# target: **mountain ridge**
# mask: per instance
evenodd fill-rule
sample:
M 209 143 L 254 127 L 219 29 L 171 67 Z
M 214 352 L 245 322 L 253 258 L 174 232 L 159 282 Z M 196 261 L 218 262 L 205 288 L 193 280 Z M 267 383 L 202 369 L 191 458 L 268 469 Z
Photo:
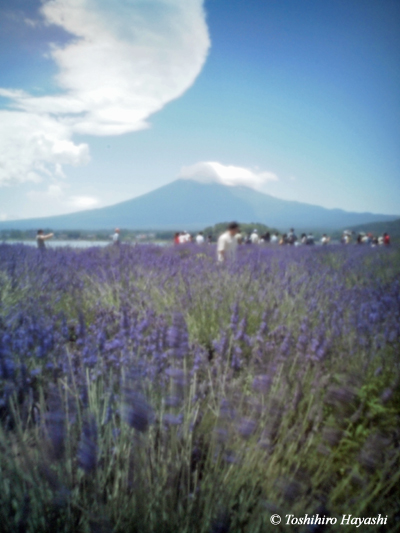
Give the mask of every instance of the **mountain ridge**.
M 338 208 L 330 209 L 300 202 L 280 199 L 244 186 L 231 187 L 216 183 L 206 184 L 184 179 L 179 179 L 138 197 L 109 206 L 62 215 L 0 222 L 0 229 L 33 229 L 41 227 L 56 230 L 72 230 L 77 229 L 94 230 L 118 227 L 135 230 L 182 229 L 189 230 L 200 229 L 214 224 L 222 220 L 239 220 L 243 222 L 257 221 L 285 230 L 293 225 L 296 229 L 321 230 L 329 230 L 376 222 L 388 222 L 397 219 L 399 215 L 387 215 L 349 212 Z

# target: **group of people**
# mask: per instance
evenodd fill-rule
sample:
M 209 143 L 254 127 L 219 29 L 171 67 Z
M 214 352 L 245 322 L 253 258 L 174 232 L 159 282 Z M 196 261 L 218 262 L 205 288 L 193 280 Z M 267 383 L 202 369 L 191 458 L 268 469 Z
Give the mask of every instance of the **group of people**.
M 355 240 L 358 245 L 365 244 L 373 246 L 389 246 L 391 242 L 390 235 L 386 232 L 379 236 L 375 236 L 371 233 L 366 233 L 362 232 L 357 234 Z M 348 230 L 344 230 L 341 241 L 342 244 L 350 244 L 355 233 Z
M 302 245 L 315 245 L 315 240 L 312 233 L 303 233 L 299 239 L 296 234 L 294 229 L 292 227 L 289 232 L 281 235 L 276 232 L 271 235 L 268 231 L 264 234 L 259 235 L 258 230 L 254 229 L 252 233 L 244 237 L 240 232 L 235 237 L 238 241 L 238 243 L 253 244 L 268 243 L 282 245 L 293 245 L 297 246 Z M 324 233 L 320 241 L 324 245 L 329 244 L 330 238 Z
M 293 245 L 297 246 L 302 245 L 315 245 L 315 240 L 314 235 L 310 232 L 301 234 L 300 238 L 298 238 L 293 228 L 291 228 L 289 232 L 283 234 L 279 237 L 277 232 L 271 238 L 271 242 L 276 244 L 277 243 L 280 245 Z M 321 239 L 321 244 L 327 245 L 331 239 L 324 233 Z
M 268 243 L 282 245 L 292 245 L 296 246 L 305 245 L 313 245 L 317 243 L 312 232 L 301 234 L 299 239 L 292 227 L 289 232 L 280 235 L 276 232 L 271 235 L 269 232 L 259 235 L 258 230 L 254 229 L 252 233 L 248 235 L 242 235 L 240 230 L 236 233 L 235 238 L 239 244 L 253 244 Z M 356 244 L 370 244 L 371 246 L 382 245 L 388 246 L 391 242 L 389 234 L 386 232 L 379 236 L 375 236 L 371 233 L 359 233 L 356 238 Z M 341 240 L 341 244 L 350 244 L 355 233 L 345 230 Z M 325 232 L 319 240 L 320 244 L 324 246 L 328 245 L 331 239 Z
M 250 244 L 259 244 L 264 242 L 282 245 L 306 245 L 315 244 L 313 235 L 303 233 L 299 241 L 292 227 L 288 234 L 282 234 L 280 237 L 276 231 L 272 236 L 267 232 L 260 236 L 256 227 L 251 234 L 245 237 L 241 233 L 240 228 L 237 222 L 232 222 L 227 226 L 227 231 L 218 238 L 217 247 L 217 258 L 219 262 L 224 262 L 230 257 L 234 256 L 238 245 L 243 243 Z M 321 244 L 325 245 L 329 243 L 330 239 L 325 233 L 321 239 Z
M 303 233 L 299 240 L 293 227 L 288 233 L 283 234 L 279 237 L 278 232 L 272 235 L 268 232 L 260 237 L 256 228 L 250 235 L 244 238 L 240 231 L 239 223 L 233 222 L 228 225 L 226 231 L 218 238 L 217 245 L 217 261 L 222 262 L 235 255 L 237 246 L 242 243 L 257 244 L 264 242 L 269 242 L 273 244 L 298 246 L 303 245 L 315 245 L 315 240 L 312 233 Z M 373 245 L 390 245 L 390 237 L 388 233 L 384 233 L 382 236 L 375 238 L 370 234 L 359 234 L 357 238 L 357 244 L 367 243 Z M 320 240 L 321 245 L 326 246 L 330 241 L 330 237 L 324 233 Z M 345 231 L 343 243 L 349 244 L 351 237 L 351 232 Z
M 268 231 L 261 235 L 256 227 L 251 233 L 245 234 L 241 232 L 239 226 L 237 226 L 237 231 L 234 236 L 237 244 L 256 244 L 267 243 L 283 245 L 296 245 L 305 244 L 310 245 L 315 243 L 314 237 L 312 233 L 307 234 L 303 233 L 299 240 L 292 227 L 288 233 L 280 235 L 276 232 L 272 234 Z M 212 243 L 212 236 L 210 233 L 205 239 L 203 232 L 199 232 L 194 238 L 190 233 L 184 231 L 182 232 L 176 232 L 174 236 L 174 244 L 183 244 L 193 242 L 197 244 Z M 324 234 L 321 239 L 321 244 L 328 244 L 331 238 Z
M 264 234 L 259 235 L 259 231 L 255 228 L 251 234 L 245 235 L 241 233 L 238 222 L 231 222 L 228 226 L 226 231 L 218 238 L 217 245 L 217 255 L 218 261 L 223 262 L 230 255 L 234 255 L 237 245 L 242 244 L 253 244 L 268 243 L 282 245 L 315 245 L 315 240 L 312 233 L 304 233 L 298 238 L 293 227 L 288 233 L 280 235 L 276 232 L 271 235 L 268 231 Z M 193 238 L 191 234 L 186 231 L 176 232 L 174 236 L 174 245 L 182 244 L 194 242 L 199 245 L 206 243 L 212 244 L 212 235 L 204 236 L 203 232 L 200 232 Z M 373 233 L 359 233 L 356 238 L 356 244 L 368 244 L 372 246 L 382 245 L 386 246 L 390 245 L 390 238 L 389 234 L 385 232 L 379 237 L 371 235 Z M 53 237 L 54 233 L 44 234 L 44 230 L 38 229 L 36 237 L 37 247 L 43 251 L 45 248 L 45 241 Z M 350 244 L 355 233 L 348 230 L 344 230 L 341 240 L 341 244 Z M 116 228 L 113 235 L 111 236 L 113 244 L 117 246 L 120 244 L 120 229 Z M 324 233 L 319 241 L 323 245 L 327 245 L 330 241 L 330 237 Z
M 199 245 L 203 244 L 207 241 L 208 244 L 211 244 L 212 240 L 212 235 L 208 235 L 206 239 L 203 232 L 198 232 L 198 234 L 193 238 L 191 234 L 186 231 L 182 231 L 184 232 L 176 232 L 174 236 L 174 244 L 182 244 L 194 242 Z

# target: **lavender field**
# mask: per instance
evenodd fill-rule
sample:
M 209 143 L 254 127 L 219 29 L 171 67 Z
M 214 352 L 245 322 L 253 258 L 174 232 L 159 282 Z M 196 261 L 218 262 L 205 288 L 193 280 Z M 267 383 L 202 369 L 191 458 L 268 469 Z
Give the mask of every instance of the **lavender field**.
M 85 249 L 50 249 L 43 253 L 26 245 L 0 245 L 0 524 L 3 532 L 225 533 L 283 531 L 338 531 L 340 526 L 286 526 L 285 514 L 339 517 L 346 513 L 358 517 L 387 515 L 387 525 L 368 529 L 395 533 L 400 527 L 400 416 L 400 258 L 398 250 L 357 247 L 240 247 L 235 264 L 216 265 L 214 246 L 181 245 L 176 247 L 130 246 Z M 269 520 L 274 513 L 282 516 L 282 524 L 274 527 Z

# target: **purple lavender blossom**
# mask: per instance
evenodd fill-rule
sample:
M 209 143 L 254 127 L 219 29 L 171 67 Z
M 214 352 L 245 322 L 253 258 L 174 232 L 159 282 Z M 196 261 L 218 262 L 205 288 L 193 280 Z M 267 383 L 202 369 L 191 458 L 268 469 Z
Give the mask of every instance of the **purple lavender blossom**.
M 272 376 L 263 374 L 265 375 L 260 375 L 256 376 L 253 380 L 253 384 L 252 385 L 254 389 L 255 390 L 264 394 L 268 392 L 271 386 L 273 380 Z
M 238 433 L 245 439 L 247 439 L 251 437 L 255 431 L 257 426 L 256 422 L 254 420 L 245 417 L 240 420 L 238 427 Z
M 124 397 L 122 407 L 122 418 L 129 426 L 143 433 L 147 431 L 150 424 L 153 422 L 154 418 L 153 410 L 141 393 L 135 391 L 128 387 L 125 387 L 124 392 Z
M 171 413 L 166 413 L 163 417 L 163 423 L 167 426 L 177 426 L 182 424 L 183 420 L 183 414 L 175 415 Z
M 65 445 L 66 430 L 65 425 L 65 415 L 60 406 L 58 409 L 50 412 L 46 415 L 46 428 L 49 441 L 51 445 L 50 452 L 51 456 L 56 460 L 61 459 L 64 453 Z

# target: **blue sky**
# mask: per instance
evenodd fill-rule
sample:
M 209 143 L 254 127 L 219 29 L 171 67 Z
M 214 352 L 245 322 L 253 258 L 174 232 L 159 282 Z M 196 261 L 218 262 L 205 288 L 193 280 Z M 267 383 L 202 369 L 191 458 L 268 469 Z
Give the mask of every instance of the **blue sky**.
M 246 0 L 94 0 L 12 1 L 0 0 L 0 220 L 59 214 L 108 205 L 134 197 L 171 182 L 178 177 L 236 185 L 247 185 L 281 198 L 350 210 L 400 215 L 400 3 L 396 0 Z

